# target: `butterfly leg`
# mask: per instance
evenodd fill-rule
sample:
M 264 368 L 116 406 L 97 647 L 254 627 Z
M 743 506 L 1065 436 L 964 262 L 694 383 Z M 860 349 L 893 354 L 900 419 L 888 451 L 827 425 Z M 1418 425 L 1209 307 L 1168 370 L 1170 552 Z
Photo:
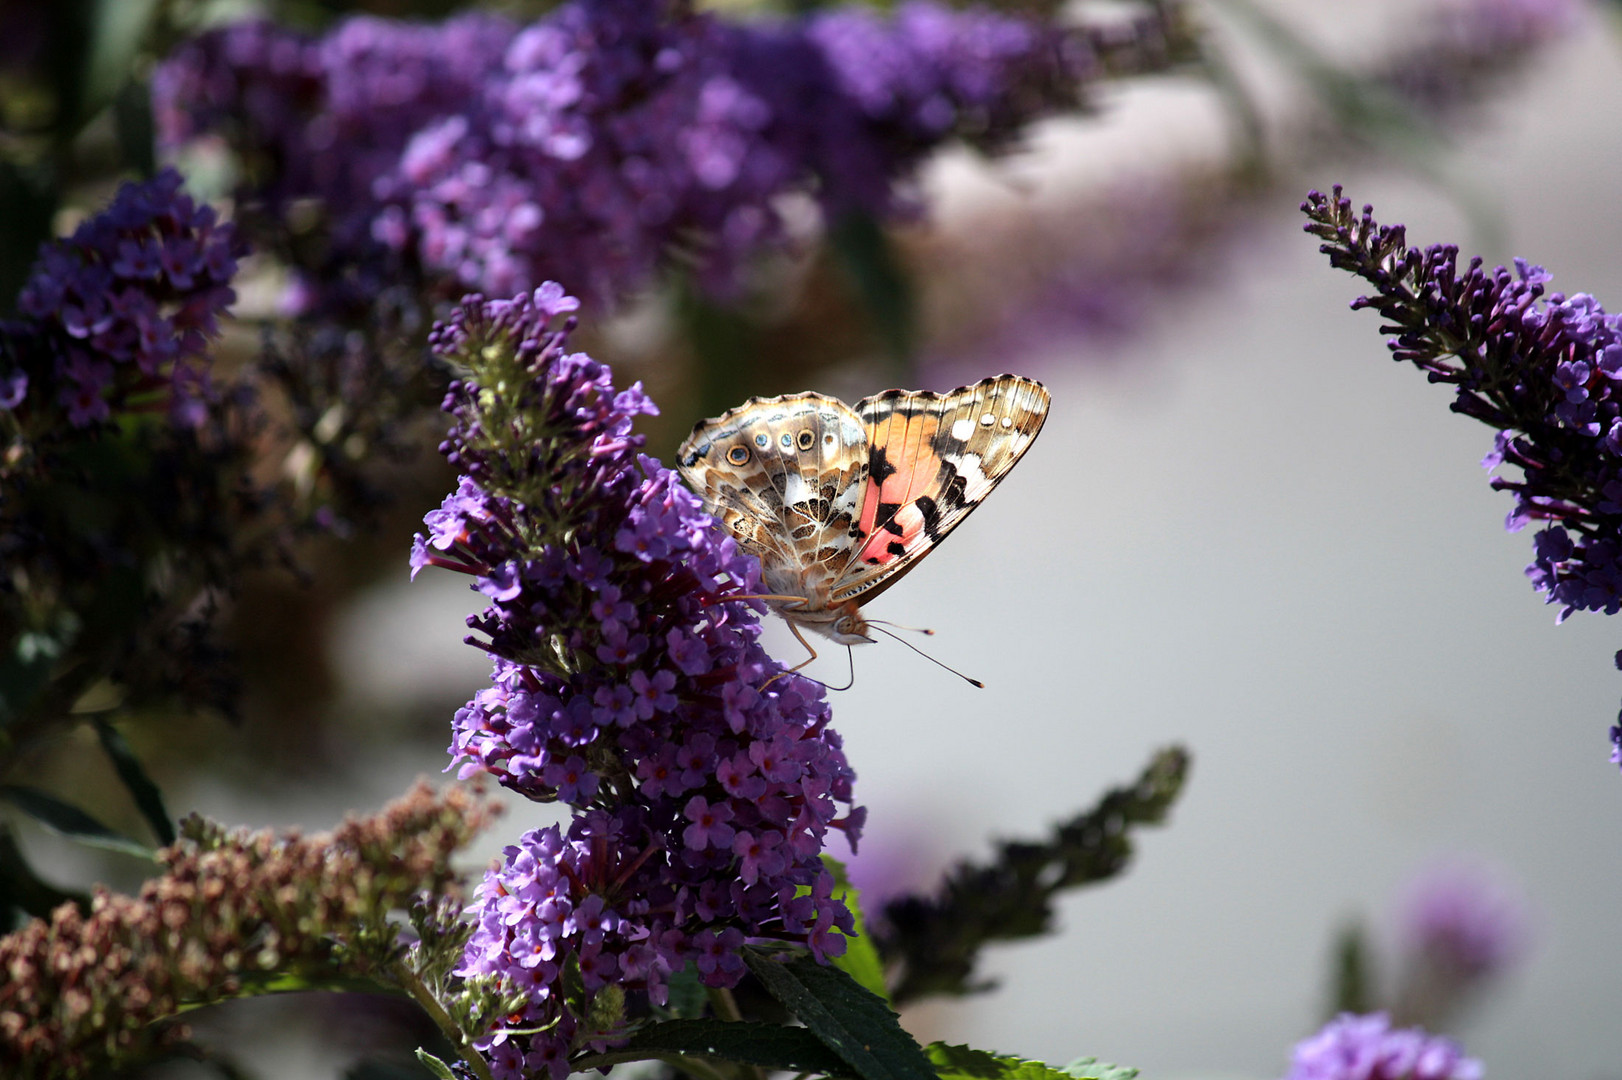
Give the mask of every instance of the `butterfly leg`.
M 802 635 L 793 621 L 784 619 L 794 637 L 805 647 L 810 655 L 800 663 L 791 668 L 779 672 L 766 681 L 761 687 L 762 692 L 775 681 L 783 676 L 797 672 L 811 663 L 818 657 L 817 652 Z

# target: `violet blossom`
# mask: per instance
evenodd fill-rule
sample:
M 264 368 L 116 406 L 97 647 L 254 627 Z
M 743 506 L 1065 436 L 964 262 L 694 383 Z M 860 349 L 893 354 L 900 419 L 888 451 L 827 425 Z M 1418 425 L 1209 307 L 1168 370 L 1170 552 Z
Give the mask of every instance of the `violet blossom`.
M 1453 863 L 1431 867 L 1410 885 L 1399 920 L 1403 951 L 1402 970 L 1391 1013 L 1402 1021 L 1432 1028 L 1445 1027 L 1491 983 L 1524 956 L 1529 935 L 1526 903 L 1504 878 L 1480 865 Z
M 853 922 L 819 856 L 831 828 L 857 839 L 865 812 L 850 808 L 852 779 L 819 684 L 784 671 L 758 645 L 760 601 L 731 598 L 759 591 L 759 564 L 739 551 L 672 471 L 642 453 L 632 420 L 655 409 L 638 385 L 616 392 L 607 367 L 565 348 L 577 302 L 552 283 L 506 302 L 469 297 L 430 339 L 438 354 L 466 370 L 445 398 L 454 426 L 440 449 L 465 474 L 415 541 L 412 573 L 430 564 L 470 573 L 489 604 L 468 623 L 483 636 L 468 640 L 494 655 L 493 682 L 456 714 L 451 752 L 464 776 L 483 773 L 536 800 L 568 802 L 576 811 L 570 825 L 527 832 L 486 877 L 461 975 L 498 975 L 530 992 L 524 1014 L 497 1019 L 482 1044 L 499 1076 L 546 1068 L 563 1077 L 571 1049 L 612 1039 L 623 991 L 659 1003 L 671 973 L 690 961 L 708 986 L 732 986 L 745 971 L 738 949 L 755 938 L 801 942 L 817 956 L 839 955 Z M 562 977 L 577 970 L 577 990 Z
M 147 182 L 123 184 L 107 208 L 85 220 L 70 237 L 42 245 L 38 261 L 18 297 L 19 319 L 0 325 L 0 409 L 61 416 L 70 427 L 81 428 L 107 421 L 115 411 L 151 402 L 167 408 L 176 423 L 192 428 L 201 424 L 207 391 L 207 344 L 218 331 L 218 316 L 236 299 L 229 283 L 245 250 L 229 223 L 220 222 L 214 210 L 185 194 L 179 174 L 168 169 Z
M 1492 486 L 1515 496 L 1505 527 L 1515 532 L 1536 521 L 1543 525 L 1533 536 L 1533 560 L 1525 573 L 1549 603 L 1561 605 L 1557 622 L 1581 609 L 1615 614 L 1622 609 L 1622 316 L 1608 314 L 1597 299 L 1585 293 L 1548 293 L 1549 272 L 1517 258 L 1514 269 L 1487 270 L 1479 257 L 1460 267 L 1456 245 L 1408 248 L 1404 226 L 1379 226 L 1368 206 L 1358 216 L 1336 186 L 1331 197 L 1312 191 L 1302 208 L 1312 220 L 1306 230 L 1320 237 L 1333 265 L 1370 281 L 1378 291 L 1353 301 L 1352 309 L 1375 308 L 1398 335 L 1388 342 L 1394 358 L 1414 363 L 1431 380 L 1456 387 L 1452 409 L 1497 428 L 1493 449 L 1482 462 L 1492 472 L 1507 464 L 1520 472 L 1518 477 L 1493 476 Z
M 1420 1028 L 1393 1029 L 1385 1013 L 1359 1015 L 1347 1013 L 1337 1017 L 1316 1034 L 1295 1046 L 1292 1065 L 1284 1080 L 1480 1080 L 1484 1072 L 1479 1061 L 1465 1056 L 1459 1046 L 1448 1038 L 1430 1035 Z
M 609 300 L 650 285 L 674 251 L 714 287 L 727 287 L 742 261 L 783 237 L 776 204 L 786 194 L 811 194 L 833 215 L 854 209 L 885 216 L 910 209 L 896 191 L 927 152 L 953 136 L 993 145 L 1044 113 L 1076 105 L 1081 80 L 1096 68 L 1084 40 L 1039 19 L 911 1 L 887 17 L 864 11 L 834 11 L 778 21 L 731 22 L 679 0 L 604 0 L 565 4 L 526 27 L 486 14 L 463 16 L 436 27 L 353 17 L 320 38 L 258 22 L 225 27 L 189 41 L 153 77 L 161 142 L 172 150 L 202 136 L 224 136 L 249 165 L 240 198 L 282 218 L 296 201 L 315 199 L 325 214 L 332 261 L 308 266 L 298 293 L 313 305 L 352 302 L 372 282 L 419 270 L 452 287 L 507 294 L 558 276 L 573 276 L 592 300 Z

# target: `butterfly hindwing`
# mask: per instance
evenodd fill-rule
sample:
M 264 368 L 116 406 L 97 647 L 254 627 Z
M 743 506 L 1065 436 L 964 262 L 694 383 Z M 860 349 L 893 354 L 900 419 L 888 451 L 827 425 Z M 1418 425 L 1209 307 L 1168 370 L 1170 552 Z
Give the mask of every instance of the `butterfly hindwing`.
M 866 486 L 857 523 L 856 553 L 832 588 L 831 603 L 838 604 L 853 599 L 864 603 L 895 582 L 983 500 L 1034 440 L 1045 419 L 1050 396 L 1040 383 L 1018 376 L 1003 374 L 945 394 L 891 390 L 859 402 L 855 410 L 866 428 L 868 451 Z
M 776 594 L 802 596 L 818 607 L 825 604 L 827 586 L 847 567 L 857 542 L 853 530 L 867 473 L 866 435 L 860 419 L 842 401 L 811 393 L 752 400 L 716 419 L 699 424 L 678 452 L 679 470 L 744 549 L 760 558 L 767 589 Z

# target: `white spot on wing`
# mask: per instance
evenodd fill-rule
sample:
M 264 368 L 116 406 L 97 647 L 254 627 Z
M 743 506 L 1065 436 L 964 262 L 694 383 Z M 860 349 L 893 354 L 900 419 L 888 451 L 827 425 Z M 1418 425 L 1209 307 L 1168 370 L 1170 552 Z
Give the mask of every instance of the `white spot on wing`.
M 951 434 L 954 439 L 960 442 L 966 442 L 972 435 L 974 428 L 972 421 L 965 419 L 961 419 L 954 422 L 951 429 Z
M 966 499 L 973 501 L 983 498 L 993 488 L 983 470 L 983 458 L 978 454 L 966 453 L 953 462 L 965 485 L 964 491 Z
M 804 477 L 797 473 L 789 473 L 786 478 L 786 485 L 784 495 L 784 504 L 790 506 L 809 500 L 812 496 L 812 492 Z

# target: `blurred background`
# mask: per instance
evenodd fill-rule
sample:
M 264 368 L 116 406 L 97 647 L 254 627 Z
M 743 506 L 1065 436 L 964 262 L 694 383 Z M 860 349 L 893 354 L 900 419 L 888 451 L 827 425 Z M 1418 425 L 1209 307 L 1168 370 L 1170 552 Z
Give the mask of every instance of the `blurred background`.
M 1149 1078 L 1275 1077 L 1331 1007 L 1341 935 L 1360 926 L 1374 1000 L 1396 996 L 1423 881 L 1462 876 L 1498 907 L 1502 946 L 1490 980 L 1445 1026 L 1497 1077 L 1622 1078 L 1621 778 L 1606 756 L 1622 683 L 1613 663 L 1619 635 L 1603 616 L 1578 615 L 1562 626 L 1523 577 L 1530 537 L 1502 530 L 1510 499 L 1487 488 L 1488 429 L 1447 411 L 1448 393 L 1388 359 L 1375 313 L 1348 311 L 1358 284 L 1327 266 L 1296 207 L 1308 189 L 1338 183 L 1420 244 L 1449 240 L 1495 264 L 1521 255 L 1552 270 L 1554 288 L 1622 306 L 1622 33 L 1610 4 L 1257 1 L 1196 8 L 1227 69 L 1122 81 L 1101 88 L 1089 115 L 1046 118 L 994 159 L 948 145 L 920 169 L 925 216 L 890 233 L 915 299 L 915 345 L 898 361 L 879 334 L 839 336 L 828 322 L 859 317 L 810 276 L 746 338 L 767 353 L 732 387 L 714 380 L 670 297 L 641 297 L 604 319 L 585 312 L 586 348 L 665 405 L 649 447 L 666 458 L 691 422 L 757 392 L 819 390 L 853 400 L 895 383 L 940 390 L 1005 370 L 1042 379 L 1054 396 L 1046 432 L 982 510 L 868 614 L 937 630 L 931 654 L 987 684 L 977 691 L 889 640 L 854 652 L 855 684 L 832 702 L 870 819 L 855 873 L 871 894 L 927 886 L 941 869 L 1001 838 L 1035 836 L 1135 774 L 1153 749 L 1178 741 L 1192 749 L 1194 774 L 1168 828 L 1147 833 L 1127 875 L 1064 900 L 1060 935 L 986 953 L 992 993 L 917 1006 L 905 1019 L 913 1033 L 1059 1063 L 1084 1054 L 1140 1067 Z M 247 680 L 240 723 L 200 715 L 153 728 L 138 745 L 171 805 L 233 823 L 323 827 L 444 769 L 451 713 L 488 678 L 484 655 L 460 642 L 478 598 L 457 575 L 428 571 L 408 583 L 406 556 L 416 524 L 450 486 L 427 440 L 368 536 L 316 549 L 306 586 L 263 572 L 244 582 L 230 632 Z M 349 1051 L 291 1004 L 249 1002 L 212 1022 L 263 1048 L 249 1066 L 265 1076 L 337 1076 Z M 131 883 L 139 874 L 20 823 L 19 842 L 53 878 Z M 474 864 L 554 813 L 514 797 Z M 37 760 L 42 774 L 84 785 L 97 767 L 70 738 Z M 1494 18 L 1535 9 L 1547 20 L 1492 55 L 1475 50 Z M 827 649 L 809 673 L 841 686 L 848 660 Z M 775 656 L 797 663 L 799 646 L 774 622 L 767 637 Z M 1365 79 L 1354 86 L 1325 78 L 1319 59 Z M 257 333 L 244 322 L 227 341 L 251 349 Z M 269 306 L 245 284 L 240 307 Z

